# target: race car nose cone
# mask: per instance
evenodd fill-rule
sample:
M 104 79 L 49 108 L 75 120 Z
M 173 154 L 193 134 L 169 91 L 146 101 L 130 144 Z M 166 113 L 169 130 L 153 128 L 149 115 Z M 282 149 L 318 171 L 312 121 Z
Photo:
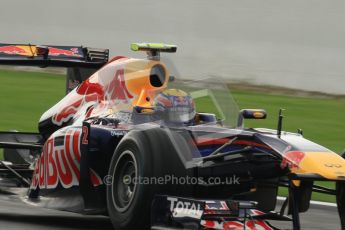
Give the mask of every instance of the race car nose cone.
M 335 153 L 331 152 L 305 152 L 305 157 L 301 161 L 297 170 L 295 170 L 296 173 L 307 174 L 313 174 L 318 175 L 325 179 L 332 180 L 343 180 L 345 173 L 345 161 L 342 157 Z

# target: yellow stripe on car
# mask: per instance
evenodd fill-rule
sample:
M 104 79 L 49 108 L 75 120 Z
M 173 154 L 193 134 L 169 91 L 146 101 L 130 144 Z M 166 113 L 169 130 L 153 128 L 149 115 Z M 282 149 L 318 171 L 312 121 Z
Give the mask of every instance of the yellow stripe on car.
M 345 161 L 342 157 L 335 153 L 331 152 L 305 152 L 305 155 L 303 159 L 299 164 L 299 167 L 292 169 L 293 173 L 304 174 L 317 174 L 326 179 L 333 180 L 344 179 L 340 177 L 345 176 Z

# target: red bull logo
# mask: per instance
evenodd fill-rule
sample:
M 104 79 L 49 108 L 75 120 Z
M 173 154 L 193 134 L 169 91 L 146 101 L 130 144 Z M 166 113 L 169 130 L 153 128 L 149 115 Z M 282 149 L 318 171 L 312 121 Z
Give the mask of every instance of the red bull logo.
M 64 49 L 62 49 L 54 47 L 49 47 L 49 56 L 62 56 L 79 57 L 83 57 L 83 55 L 79 52 L 78 48 Z
M 82 106 L 90 102 L 97 102 L 99 97 L 97 94 L 89 92 L 90 93 L 89 95 L 85 95 L 82 99 L 80 99 L 73 103 L 68 106 L 64 107 L 60 112 L 54 115 L 52 119 L 53 123 L 57 125 L 61 125 L 66 122 L 67 122 L 71 119 L 72 119 Z
M 22 48 L 18 46 L 10 45 L 8 46 L 1 46 L 0 49 L 0 53 L 4 53 L 10 55 L 28 55 L 27 51 L 23 48 Z
M 118 69 L 110 82 L 104 86 L 98 82 L 92 83 L 92 81 L 97 77 L 92 77 L 81 84 L 77 91 L 73 92 L 74 94 L 68 96 L 67 99 L 71 101 L 66 102 L 67 106 L 63 108 L 56 114 L 52 117 L 52 122 L 57 125 L 62 125 L 62 123 L 67 122 L 72 118 L 76 119 L 75 115 L 80 111 L 87 105 L 88 108 L 84 108 L 85 110 L 84 119 L 92 115 L 99 114 L 107 110 L 118 102 L 120 101 L 125 103 L 129 103 L 133 96 L 128 90 L 125 83 L 124 74 L 124 69 Z
M 128 90 L 125 83 L 124 74 L 124 69 L 120 69 L 115 72 L 115 75 L 113 79 L 108 86 L 105 87 L 105 93 L 106 91 L 105 100 L 125 100 L 132 99 L 133 97 Z
M 79 185 L 80 177 L 80 142 L 81 134 L 80 130 L 74 129 L 70 129 L 61 141 L 59 138 L 50 137 L 44 146 L 41 156 L 36 160 L 30 188 L 35 189 L 38 187 L 42 189 L 53 189 L 57 187 L 59 182 L 63 188 L 68 188 Z M 92 170 L 90 170 L 90 178 L 93 186 L 98 186 L 103 183 L 100 177 Z

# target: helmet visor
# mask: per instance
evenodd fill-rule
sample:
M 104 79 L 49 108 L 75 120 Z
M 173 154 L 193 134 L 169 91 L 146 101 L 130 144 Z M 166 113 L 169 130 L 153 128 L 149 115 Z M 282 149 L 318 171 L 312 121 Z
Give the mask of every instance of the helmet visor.
M 167 109 L 167 117 L 169 121 L 174 122 L 183 122 L 183 123 L 191 121 L 195 116 L 195 110 L 190 108 L 191 107 L 183 106 L 179 106 L 175 107 Z

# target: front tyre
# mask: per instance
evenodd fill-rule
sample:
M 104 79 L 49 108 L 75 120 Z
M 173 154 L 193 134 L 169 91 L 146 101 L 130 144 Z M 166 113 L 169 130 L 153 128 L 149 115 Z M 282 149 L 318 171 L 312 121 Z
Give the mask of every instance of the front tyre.
M 183 163 L 176 152 L 174 146 L 164 130 L 156 129 L 151 130 L 137 131 L 132 131 L 123 138 L 116 149 L 111 161 L 109 170 L 109 174 L 112 178 L 112 183 L 107 186 L 107 200 L 108 212 L 115 229 L 122 230 L 150 229 L 150 222 L 151 204 L 155 194 L 178 195 L 175 191 L 178 191 L 176 185 L 159 185 L 149 180 L 168 175 L 175 175 L 186 176 L 187 172 Z M 186 143 L 182 138 L 176 138 L 181 142 Z M 183 193 L 187 193 L 187 187 Z

